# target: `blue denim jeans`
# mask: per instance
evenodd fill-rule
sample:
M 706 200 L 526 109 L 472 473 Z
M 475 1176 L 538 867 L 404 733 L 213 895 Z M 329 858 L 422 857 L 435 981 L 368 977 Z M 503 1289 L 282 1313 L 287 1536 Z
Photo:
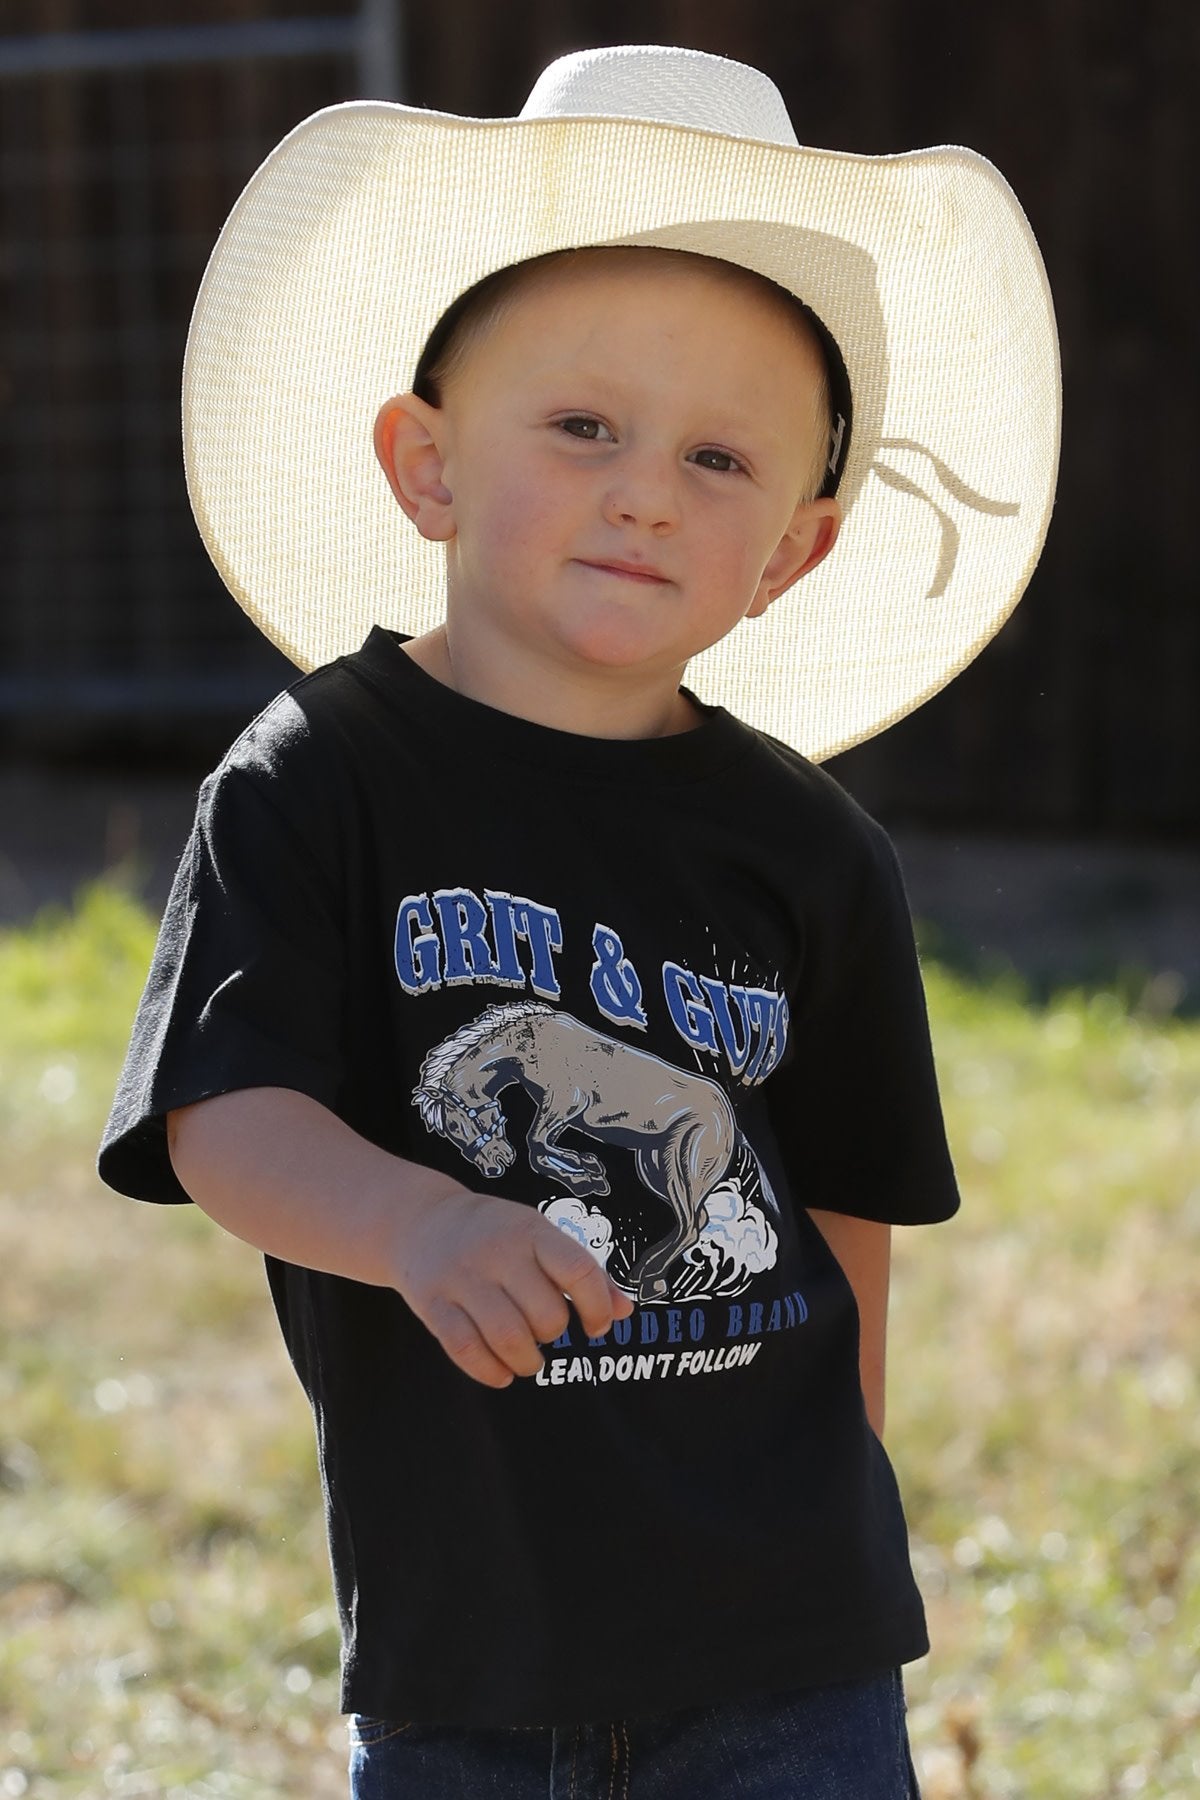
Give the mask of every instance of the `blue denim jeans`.
M 696 1708 L 676 1713 L 557 1728 L 488 1729 L 427 1727 L 356 1716 L 350 1720 L 351 1800 L 736 1800 L 920 1800 L 909 1749 L 901 1677 L 895 1672 L 879 1678 Z

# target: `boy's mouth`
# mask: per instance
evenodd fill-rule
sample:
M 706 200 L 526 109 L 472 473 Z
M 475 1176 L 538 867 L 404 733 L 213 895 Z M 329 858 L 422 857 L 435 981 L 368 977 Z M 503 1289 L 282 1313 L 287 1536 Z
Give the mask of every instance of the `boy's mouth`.
M 624 578 L 651 584 L 666 584 L 669 578 L 648 565 L 612 559 L 595 560 L 580 559 L 582 566 Z

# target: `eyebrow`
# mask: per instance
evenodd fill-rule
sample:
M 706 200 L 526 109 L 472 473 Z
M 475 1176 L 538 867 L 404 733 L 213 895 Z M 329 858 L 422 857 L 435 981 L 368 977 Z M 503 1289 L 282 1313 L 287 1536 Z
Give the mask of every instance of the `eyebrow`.
M 529 380 L 537 380 L 539 387 L 562 388 L 565 405 L 575 404 L 577 399 L 600 403 L 607 398 L 623 399 L 622 381 L 609 370 L 601 368 L 594 369 L 578 365 L 570 365 L 557 369 L 540 371 Z M 723 436 L 730 430 L 738 435 L 757 434 L 763 430 L 761 419 L 752 409 L 740 414 L 726 413 L 723 423 L 727 429 L 714 435 Z M 632 378 L 627 385 L 637 388 L 641 385 Z M 583 389 L 582 395 L 574 396 L 570 390 Z M 698 407 L 707 404 L 701 396 Z

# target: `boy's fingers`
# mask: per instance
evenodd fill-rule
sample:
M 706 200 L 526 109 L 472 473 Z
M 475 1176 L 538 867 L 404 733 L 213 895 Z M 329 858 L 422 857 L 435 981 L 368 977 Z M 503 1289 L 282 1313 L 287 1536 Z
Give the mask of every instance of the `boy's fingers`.
M 614 1317 L 621 1318 L 628 1317 L 634 1311 L 634 1302 L 630 1295 L 609 1277 L 608 1282 L 611 1299 L 614 1309 Z
M 451 1361 L 470 1377 L 493 1388 L 504 1388 L 512 1383 L 515 1373 L 492 1352 L 466 1312 L 456 1304 L 443 1302 L 431 1309 L 425 1322 Z
M 537 1263 L 533 1261 L 527 1269 L 515 1271 L 504 1279 L 503 1290 L 523 1316 L 537 1345 L 552 1343 L 568 1327 L 570 1316 L 569 1307 L 562 1291 L 547 1278 Z
M 569 1296 L 583 1325 L 590 1335 L 597 1335 L 608 1329 L 615 1317 L 625 1316 L 631 1309 L 602 1268 L 588 1250 L 553 1226 L 550 1235 L 539 1236 L 535 1246 L 535 1253 L 540 1266 L 559 1291 Z
M 529 1321 L 505 1291 L 496 1285 L 464 1294 L 465 1308 L 475 1328 L 494 1357 L 511 1372 L 520 1375 L 534 1375 L 542 1365 L 542 1357 Z
M 614 1283 L 586 1247 L 545 1220 L 529 1218 L 526 1208 L 500 1204 L 520 1226 L 499 1215 L 507 1230 L 492 1229 L 477 1243 L 467 1234 L 466 1253 L 458 1252 L 432 1281 L 410 1284 L 409 1300 L 452 1362 L 472 1378 L 497 1389 L 509 1385 L 515 1375 L 533 1377 L 544 1366 L 540 1346 L 559 1337 L 570 1321 L 570 1301 L 588 1335 L 601 1335 L 632 1311 L 632 1302 Z

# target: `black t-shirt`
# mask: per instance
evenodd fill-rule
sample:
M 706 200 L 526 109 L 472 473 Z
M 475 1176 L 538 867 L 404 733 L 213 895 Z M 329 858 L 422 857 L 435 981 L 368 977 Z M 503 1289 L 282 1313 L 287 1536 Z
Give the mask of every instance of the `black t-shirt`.
M 362 651 L 302 680 L 252 724 L 202 789 L 101 1152 L 100 1174 L 117 1189 L 153 1201 L 185 1200 L 165 1149 L 168 1110 L 234 1088 L 281 1085 L 312 1096 L 377 1145 L 542 1211 L 591 1247 L 636 1306 L 597 1343 L 573 1319 L 537 1377 L 491 1391 L 457 1371 L 397 1293 L 268 1260 L 270 1285 L 288 1347 L 315 1413 L 344 1651 L 344 1708 L 416 1721 L 524 1725 L 613 1717 L 876 1673 L 928 1647 L 893 1472 L 862 1408 L 853 1294 L 806 1207 L 903 1224 L 945 1219 L 956 1207 L 909 918 L 894 854 L 884 834 L 820 769 L 715 708 L 682 735 L 630 743 L 555 732 L 464 699 L 420 672 L 392 635 L 376 629 Z

